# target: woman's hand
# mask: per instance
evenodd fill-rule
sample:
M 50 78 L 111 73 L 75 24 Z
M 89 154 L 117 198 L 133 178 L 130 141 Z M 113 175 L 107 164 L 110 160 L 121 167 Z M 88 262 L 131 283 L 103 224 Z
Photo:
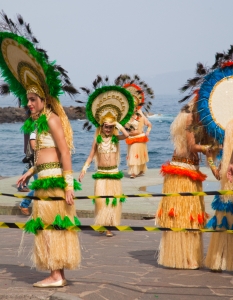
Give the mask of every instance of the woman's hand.
M 74 196 L 74 191 L 72 190 L 69 190 L 65 191 L 65 199 L 67 204 L 69 205 L 73 205 L 74 203 L 74 198 L 73 200 Z
M 85 175 L 85 171 L 82 170 L 78 178 L 78 181 L 81 182 Z
M 32 175 L 31 171 L 29 170 L 17 180 L 17 187 L 21 186 L 20 185 L 24 186 L 26 183 L 27 179 L 29 179 Z
M 233 164 L 231 164 L 233 163 L 229 164 L 227 171 L 227 178 L 232 184 L 233 174 Z
M 217 180 L 220 180 L 220 173 L 218 169 L 216 168 L 211 168 L 211 170 L 213 174 Z

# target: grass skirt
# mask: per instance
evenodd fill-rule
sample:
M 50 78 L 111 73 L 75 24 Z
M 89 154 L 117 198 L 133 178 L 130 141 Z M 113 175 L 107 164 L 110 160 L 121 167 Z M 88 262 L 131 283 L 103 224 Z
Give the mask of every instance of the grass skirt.
M 163 232 L 160 244 L 160 251 L 158 259 L 158 263 L 165 266 L 173 268 L 192 269 L 201 266 L 203 261 L 203 248 L 202 235 L 201 233 L 183 232 Z M 176 228 L 203 228 L 206 220 L 204 202 L 203 197 L 193 196 L 186 197 L 163 197 L 160 203 L 156 216 L 156 222 L 159 227 Z M 184 192 L 195 192 L 202 191 L 202 182 L 193 180 L 187 176 L 174 175 L 166 174 L 164 180 L 163 193 Z
M 233 235 L 229 233 L 225 233 L 212 233 L 205 261 L 205 266 L 213 270 L 224 270 L 233 271 Z M 212 203 L 212 207 L 215 211 L 216 209 L 215 216 L 208 222 L 207 227 L 209 228 L 213 228 L 218 230 L 233 229 L 233 197 L 229 195 L 222 196 L 216 195 Z M 232 190 L 233 186 L 231 182 L 227 182 L 221 189 L 228 190 Z
M 56 270 L 65 268 L 68 269 L 74 269 L 79 266 L 81 259 L 80 247 L 78 237 L 76 231 L 62 230 L 43 230 L 38 232 L 35 236 L 33 256 L 33 261 L 37 269 L 42 270 Z M 52 224 L 54 221 L 56 216 L 59 215 L 63 218 L 67 215 L 73 223 L 76 214 L 75 205 L 70 206 L 66 204 L 66 200 L 38 201 L 35 200 L 33 206 L 33 211 L 32 215 L 35 220 L 39 216 L 44 224 Z M 45 190 L 41 189 L 35 191 L 35 196 L 44 198 L 49 197 L 65 197 L 65 193 L 63 189 L 59 188 L 50 188 Z M 54 169 L 44 170 L 38 173 L 39 179 L 47 176 L 46 173 L 49 177 L 53 177 L 61 176 L 62 172 L 63 171 L 59 168 Z
M 108 206 L 106 203 L 106 199 L 98 198 L 99 199 L 95 199 L 95 225 L 116 226 L 120 225 L 122 209 L 122 204 L 119 199 L 118 197 L 117 201 L 117 205 L 112 205 L 112 199 L 110 199 Z M 95 182 L 94 194 L 99 196 L 118 195 L 122 194 L 122 188 L 121 181 L 118 179 L 96 179 Z
M 143 172 L 144 173 L 147 169 L 146 164 L 149 160 L 148 152 L 147 147 L 147 143 L 133 143 L 133 144 L 126 146 L 128 147 L 127 156 L 128 174 L 133 174 L 137 175 L 141 172 Z

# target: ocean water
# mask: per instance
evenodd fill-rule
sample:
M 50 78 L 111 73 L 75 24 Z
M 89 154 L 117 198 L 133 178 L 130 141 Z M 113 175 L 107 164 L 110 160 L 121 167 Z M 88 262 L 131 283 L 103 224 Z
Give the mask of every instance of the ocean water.
M 167 161 L 172 156 L 173 148 L 169 138 L 169 128 L 172 122 L 182 105 L 178 103 L 180 96 L 160 95 L 155 98 L 152 109 L 153 115 L 149 119 L 153 127 L 150 136 L 150 140 L 148 144 L 149 159 L 148 168 L 159 168 L 163 162 Z M 23 149 L 24 145 L 23 138 L 23 134 L 19 131 L 23 123 L 5 123 L 0 125 L 0 176 L 17 176 L 21 174 L 25 165 L 21 162 L 24 156 Z M 75 152 L 72 157 L 73 169 L 76 173 L 81 170 L 91 148 L 95 129 L 94 127 L 88 132 L 83 130 L 82 128 L 85 121 L 81 120 L 70 121 L 74 132 Z M 127 169 L 126 162 L 126 153 L 127 149 L 124 141 L 121 141 L 121 162 L 120 169 L 123 170 Z M 13 99 L 3 98 L 0 103 L 2 107 L 11 106 L 17 106 L 17 101 Z M 63 106 L 76 106 L 76 102 L 70 99 L 64 97 L 62 100 Z M 93 163 L 89 170 L 94 170 L 94 163 Z

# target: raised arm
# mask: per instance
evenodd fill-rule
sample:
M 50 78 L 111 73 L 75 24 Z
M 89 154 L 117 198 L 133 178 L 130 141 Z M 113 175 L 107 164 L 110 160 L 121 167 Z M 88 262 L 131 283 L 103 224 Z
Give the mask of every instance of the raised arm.
M 118 130 L 122 132 L 122 135 L 119 135 L 117 136 L 118 140 L 123 140 L 129 137 L 129 133 L 127 131 L 120 123 L 116 122 L 115 121 L 115 125 Z
M 85 175 L 88 167 L 89 167 L 93 159 L 97 149 L 96 139 L 95 141 L 94 139 L 90 153 L 83 167 L 78 179 L 79 181 L 80 182 L 81 182 Z

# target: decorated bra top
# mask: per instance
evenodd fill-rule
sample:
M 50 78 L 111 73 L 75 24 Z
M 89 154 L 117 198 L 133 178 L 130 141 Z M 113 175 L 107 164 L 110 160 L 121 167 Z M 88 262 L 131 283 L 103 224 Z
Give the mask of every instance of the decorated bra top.
M 43 133 L 38 136 L 36 140 L 36 149 L 34 150 L 38 150 L 48 148 L 57 148 L 57 145 L 52 136 L 51 133 L 47 132 L 48 133 Z
M 102 136 L 99 134 L 96 138 L 97 145 L 97 149 L 98 153 L 116 153 L 117 151 L 118 138 L 114 135 L 110 136 L 104 141 Z

